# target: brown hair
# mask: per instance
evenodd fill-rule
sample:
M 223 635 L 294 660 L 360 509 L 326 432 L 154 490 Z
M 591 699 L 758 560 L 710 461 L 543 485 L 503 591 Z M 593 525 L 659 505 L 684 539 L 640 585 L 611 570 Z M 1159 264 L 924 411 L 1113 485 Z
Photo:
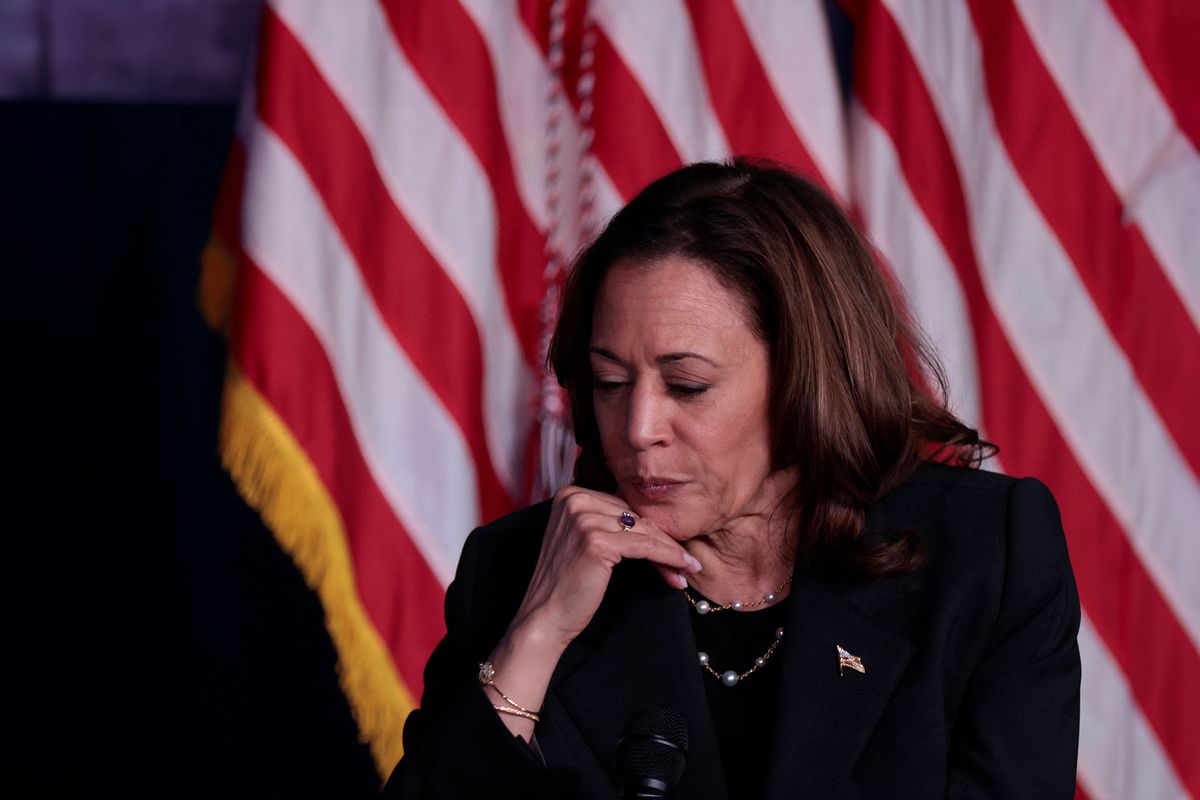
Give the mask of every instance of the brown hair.
M 769 408 L 773 467 L 795 467 L 799 478 L 790 500 L 796 557 L 837 574 L 872 577 L 913 569 L 924 561 L 924 542 L 912 531 L 892 531 L 870 546 L 863 541 L 866 510 L 882 495 L 908 478 L 925 458 L 973 466 L 997 450 L 935 400 L 915 375 L 926 375 L 945 398 L 945 382 L 940 365 L 891 292 L 867 245 L 835 202 L 815 185 L 779 167 L 739 158 L 727 164 L 701 163 L 684 167 L 652 183 L 623 208 L 576 260 L 564 289 L 561 313 L 549 353 L 550 364 L 569 397 L 579 454 L 575 478 L 580 485 L 604 491 L 615 490 L 615 480 L 606 466 L 594 414 L 589 354 L 594 306 L 606 272 L 617 263 L 649 264 L 675 254 L 705 264 L 722 284 L 745 298 L 759 336 L 769 346 L 772 388 Z

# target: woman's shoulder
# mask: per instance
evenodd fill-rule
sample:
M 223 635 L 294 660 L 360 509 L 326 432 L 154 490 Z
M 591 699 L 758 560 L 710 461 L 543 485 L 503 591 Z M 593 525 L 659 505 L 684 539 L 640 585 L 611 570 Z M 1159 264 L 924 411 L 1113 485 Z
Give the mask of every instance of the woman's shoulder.
M 1019 478 L 985 470 L 926 463 L 907 481 L 881 500 L 877 509 L 878 521 L 884 528 L 903 527 L 916 530 L 927 541 L 933 566 L 949 567 L 955 570 L 976 568 L 988 571 L 1001 571 L 1014 560 L 1067 564 L 1066 544 L 1056 503 L 1049 489 L 1037 478 Z
M 491 545 L 510 545 L 515 541 L 533 541 L 539 544 L 549 519 L 552 501 L 549 499 L 514 511 L 482 525 L 473 532 L 472 536 Z
M 906 606 L 914 616 L 901 626 L 931 652 L 942 653 L 955 670 L 1017 636 L 1024 626 L 1032 626 L 1028 646 L 1031 660 L 1039 656 L 1042 646 L 1055 646 L 1072 636 L 1079 617 L 1079 606 L 1064 533 L 1056 503 L 1049 489 L 1038 479 L 1014 477 L 981 470 L 929 464 L 877 504 L 875 521 L 885 529 L 913 530 L 927 542 L 927 559 L 914 575 L 898 577 L 919 589 L 909 597 L 918 599 Z
M 937 462 L 924 462 L 901 487 L 942 487 L 963 491 L 1006 492 L 1018 478 L 981 468 L 959 466 Z
M 1032 506 L 1045 510 L 1054 509 L 1057 516 L 1054 497 L 1042 482 L 1033 477 L 1016 477 L 986 470 L 934 463 L 925 463 L 910 478 L 880 500 L 880 510 L 889 518 L 899 514 L 919 512 L 922 516 L 938 516 L 945 522 L 952 522 L 961 517 L 966 517 L 975 522 L 992 517 L 1006 517 L 1015 510 L 1022 510 Z
M 515 570 L 522 573 L 531 572 L 539 553 L 550 513 L 551 501 L 547 500 L 514 511 L 482 525 L 471 532 L 464 543 L 459 563 L 458 576 L 464 577 L 464 571 L 502 572 Z

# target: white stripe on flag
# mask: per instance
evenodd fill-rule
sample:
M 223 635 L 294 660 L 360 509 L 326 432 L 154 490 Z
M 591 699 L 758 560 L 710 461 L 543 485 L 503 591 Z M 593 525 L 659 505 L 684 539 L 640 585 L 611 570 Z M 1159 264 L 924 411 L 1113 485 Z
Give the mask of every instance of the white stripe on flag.
M 958 417 L 976 428 L 981 419 L 977 354 L 966 298 L 952 263 L 912 194 L 901 168 L 892 139 L 857 101 L 852 102 L 850 113 L 852 181 L 855 207 L 861 212 L 868 234 L 886 258 L 904 288 L 916 318 L 934 346 L 945 369 L 950 391 L 949 405 Z
M 844 200 L 849 197 L 850 189 L 847 180 L 846 128 L 825 10 L 818 0 L 736 0 L 736 5 L 773 90 L 790 123 L 833 191 Z
M 1128 360 L 1106 328 L 1074 268 L 1019 179 L 995 129 L 983 79 L 980 47 L 966 7 L 958 4 L 937 5 L 886 0 L 928 86 L 963 179 L 977 256 L 989 301 L 1027 373 L 1094 486 L 1100 491 L 1195 645 L 1200 643 L 1200 540 L 1181 527 L 1178 521 L 1200 519 L 1200 486 L 1135 379 Z
M 1078 637 L 1082 664 L 1081 711 L 1079 758 L 1079 771 L 1084 788 L 1093 800 L 1136 798 L 1140 800 L 1176 800 L 1187 795 L 1161 745 L 1131 696 L 1127 680 L 1085 614 Z
M 467 143 L 425 87 L 390 35 L 389 24 L 376 0 L 346 0 L 336 3 L 315 3 L 304 0 L 275 0 L 271 5 L 304 46 L 367 140 L 379 173 L 398 208 L 461 293 L 474 318 L 482 346 L 484 366 L 484 410 L 488 447 L 496 473 L 512 494 L 520 482 L 531 417 L 528 412 L 533 380 L 516 333 L 497 270 L 497 212 L 488 177 Z
M 1179 129 L 1173 113 L 1146 69 L 1136 48 L 1103 0 L 1014 0 L 1032 40 L 1126 209 L 1126 216 L 1136 222 L 1195 323 L 1200 326 L 1200 229 L 1194 218 L 1200 213 L 1200 155 Z
M 523 23 L 515 0 L 461 0 L 465 9 L 479 28 L 485 40 L 496 79 L 503 124 L 524 204 L 540 229 L 546 231 L 548 215 L 545 195 L 547 98 L 553 87 L 550 70 L 532 34 Z M 586 149 L 577 119 L 564 97 L 564 114 L 559 124 L 563 169 L 560 196 L 564 240 L 556 243 L 567 258 L 583 245 L 579 204 L 582 197 L 580 156 Z M 624 204 L 602 166 L 597 163 L 593 175 L 593 211 L 599 220 L 605 220 Z
M 496 84 L 497 102 L 507 151 L 510 155 L 519 194 L 528 214 L 540 231 L 545 232 L 548 225 L 548 214 L 545 201 L 547 100 L 552 86 L 551 72 L 538 53 L 520 41 L 521 21 L 515 0 L 459 0 L 479 30 L 487 48 Z
M 247 255 L 262 269 L 310 325 L 329 358 L 362 455 L 379 488 L 443 586 L 452 579 L 464 536 L 481 521 L 476 472 L 468 445 L 456 424 L 388 331 L 354 261 L 302 167 L 288 148 L 260 122 L 247 140 L 248 155 L 243 212 L 243 242 Z
M 730 149 L 722 128 L 713 109 L 688 12 L 679 0 L 662 0 L 652 3 L 632 3 L 619 0 L 595 0 L 593 7 L 597 22 L 605 32 L 654 109 L 684 163 L 709 160 L 723 160 L 729 156 Z

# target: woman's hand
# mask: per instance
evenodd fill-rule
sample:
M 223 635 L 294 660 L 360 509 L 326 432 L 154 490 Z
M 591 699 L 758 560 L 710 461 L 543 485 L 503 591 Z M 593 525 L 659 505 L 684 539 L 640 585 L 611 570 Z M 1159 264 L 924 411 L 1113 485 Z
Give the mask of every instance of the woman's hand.
M 687 584 L 683 575 L 700 571 L 700 563 L 650 521 L 639 517 L 629 531 L 623 531 L 618 517 L 630 508 L 615 496 L 568 485 L 556 493 L 538 561 L 521 606 L 490 659 L 496 670 L 496 683 L 512 699 L 527 708 L 540 709 L 553 670 L 566 647 L 590 622 L 604 595 L 616 564 L 626 558 L 648 559 L 672 587 L 681 589 Z M 501 719 L 513 733 L 530 738 L 534 723 L 522 717 L 501 713 Z M 490 686 L 485 690 L 496 705 L 505 702 Z
M 512 623 L 513 627 L 532 625 L 564 649 L 589 623 L 604 595 L 614 566 L 624 559 L 632 558 L 650 560 L 671 587 L 682 589 L 686 584 L 685 574 L 699 572 L 701 563 L 648 519 L 638 518 L 629 531 L 622 530 L 619 516 L 630 509 L 618 497 L 574 486 L 565 486 L 556 493 L 540 556 L 524 599 Z

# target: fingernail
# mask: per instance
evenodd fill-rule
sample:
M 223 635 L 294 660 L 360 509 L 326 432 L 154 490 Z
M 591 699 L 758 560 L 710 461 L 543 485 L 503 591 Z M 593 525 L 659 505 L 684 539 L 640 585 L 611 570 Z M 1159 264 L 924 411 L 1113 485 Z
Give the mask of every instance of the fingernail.
M 682 573 L 675 573 L 675 576 L 678 588 L 682 589 L 686 589 L 688 585 L 686 578 Z
M 699 572 L 702 570 L 702 566 L 700 562 L 693 556 L 688 554 L 685 555 L 685 559 L 691 567 L 693 572 Z

